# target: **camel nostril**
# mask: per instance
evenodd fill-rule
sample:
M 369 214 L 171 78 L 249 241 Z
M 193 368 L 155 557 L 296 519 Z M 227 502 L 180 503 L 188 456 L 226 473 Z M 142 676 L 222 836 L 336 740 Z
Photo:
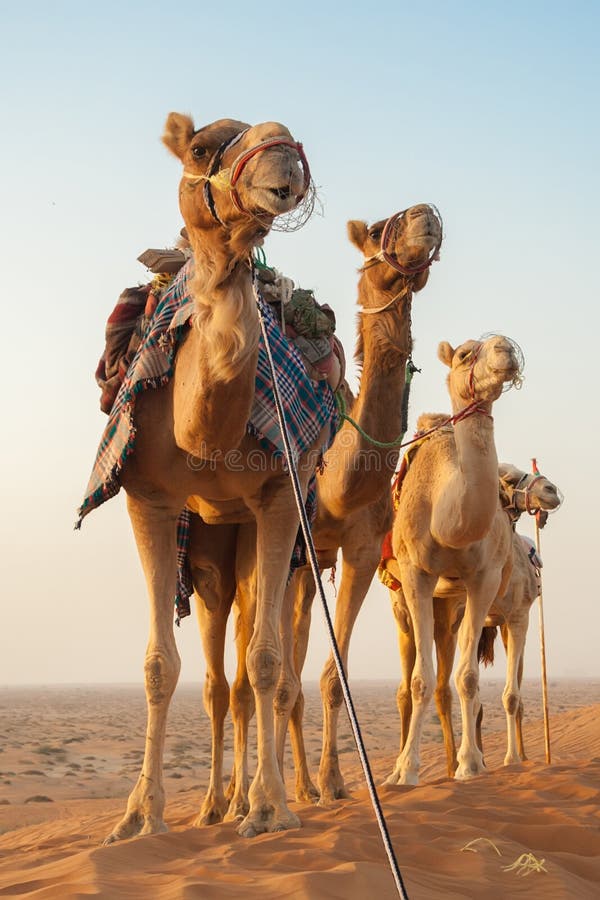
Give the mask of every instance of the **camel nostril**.
M 274 194 L 280 199 L 284 200 L 289 199 L 291 195 L 291 191 L 289 187 L 282 187 L 278 188 L 272 188 L 271 191 Z

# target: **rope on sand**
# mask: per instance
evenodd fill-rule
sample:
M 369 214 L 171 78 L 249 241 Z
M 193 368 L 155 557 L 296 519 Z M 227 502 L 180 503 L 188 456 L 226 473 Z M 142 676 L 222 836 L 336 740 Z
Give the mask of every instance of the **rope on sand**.
M 544 865 L 545 859 L 538 860 L 531 852 L 521 854 L 512 864 L 501 867 L 506 872 L 514 871 L 518 876 L 526 876 L 534 872 L 541 872 L 548 873 Z M 493 841 L 485 837 L 479 837 L 468 842 L 465 846 L 461 848 L 460 852 L 478 852 L 477 848 L 472 846 L 480 842 L 487 844 L 492 847 L 498 856 L 502 856 L 501 852 Z
M 545 859 L 538 860 L 532 853 L 522 853 L 511 865 L 502 867 L 504 871 L 515 871 L 518 876 L 526 876 L 534 872 L 542 872 L 547 873 L 547 869 L 544 867 Z
M 480 837 L 474 839 L 469 842 L 462 848 L 460 852 L 468 851 L 469 852 L 477 852 L 477 849 L 471 845 L 475 844 L 479 842 L 483 842 L 489 844 L 495 851 L 497 855 L 502 856 L 501 852 L 498 848 L 490 839 L 484 837 Z

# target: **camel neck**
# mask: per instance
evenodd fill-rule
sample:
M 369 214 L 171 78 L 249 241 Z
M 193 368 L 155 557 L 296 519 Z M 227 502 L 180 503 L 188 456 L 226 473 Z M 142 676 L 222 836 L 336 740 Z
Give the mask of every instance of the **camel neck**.
M 432 518 L 432 532 L 444 546 L 462 548 L 482 539 L 488 532 L 498 507 L 498 462 L 494 439 L 492 419 L 487 415 L 476 413 L 454 424 L 453 433 L 455 454 L 446 477 L 440 486 Z
M 174 400 L 177 444 L 180 448 L 203 458 L 216 458 L 238 447 L 246 431 L 254 396 L 259 334 L 259 326 L 250 268 L 246 262 L 228 261 L 226 266 L 217 267 L 214 254 L 202 259 L 195 253 L 195 274 L 192 287 L 195 309 L 190 330 L 177 356 L 174 380 Z
M 358 395 L 349 410 L 349 414 L 365 434 L 381 445 L 398 440 L 402 426 L 402 405 L 406 364 L 411 351 L 410 312 L 411 298 L 409 294 L 394 305 L 373 315 L 361 315 L 357 357 L 362 364 Z M 389 480 L 396 466 L 399 448 L 379 446 L 359 432 L 351 423 L 345 422 L 337 437 L 330 453 L 332 464 L 325 467 L 326 477 L 336 481 L 336 502 L 344 506 L 343 515 L 373 500 L 389 487 Z M 367 303 L 359 290 L 359 301 L 367 308 L 381 307 L 390 301 L 390 294 L 385 292 L 373 292 Z

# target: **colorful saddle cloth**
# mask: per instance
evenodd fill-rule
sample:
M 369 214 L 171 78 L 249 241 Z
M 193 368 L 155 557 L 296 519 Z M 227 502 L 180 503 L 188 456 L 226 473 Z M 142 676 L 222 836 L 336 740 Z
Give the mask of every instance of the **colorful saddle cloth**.
M 121 473 L 127 458 L 135 449 L 135 429 L 133 417 L 136 396 L 142 391 L 163 386 L 171 379 L 177 348 L 190 325 L 194 308 L 190 290 L 194 264 L 190 261 L 182 268 L 162 295 L 117 395 L 102 436 L 76 524 L 78 529 L 86 515 L 119 492 Z M 312 446 L 323 428 L 329 423 L 328 438 L 321 451 L 327 450 L 336 435 L 337 417 L 334 395 L 327 381 L 310 381 L 301 354 L 282 332 L 268 303 L 259 298 L 260 307 L 265 320 L 270 349 L 276 369 L 293 453 L 296 459 Z M 275 456 L 283 457 L 284 450 L 278 422 L 267 355 L 261 333 L 260 337 L 254 402 L 247 431 Z M 175 600 L 178 618 L 189 614 L 189 598 L 193 590 L 187 554 L 190 510 L 182 511 L 178 524 L 178 581 Z M 316 481 L 314 475 L 310 482 L 306 505 L 310 521 L 314 520 L 316 509 Z M 291 569 L 305 563 L 304 545 L 300 532 L 291 562 Z

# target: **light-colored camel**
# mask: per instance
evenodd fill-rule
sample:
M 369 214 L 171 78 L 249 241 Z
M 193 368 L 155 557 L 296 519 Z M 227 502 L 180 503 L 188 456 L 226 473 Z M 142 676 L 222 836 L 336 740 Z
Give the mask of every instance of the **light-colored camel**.
M 500 509 L 498 493 L 498 462 L 495 447 L 491 409 L 506 384 L 519 381 L 519 360 L 513 343 L 501 336 L 493 336 L 484 341 L 468 341 L 454 350 L 446 341 L 439 345 L 438 356 L 449 368 L 448 387 L 452 405 L 453 428 L 440 428 L 420 445 L 405 476 L 396 509 L 392 534 L 392 548 L 415 635 L 415 661 L 411 681 L 413 709 L 407 738 L 388 783 L 418 783 L 420 740 L 426 712 L 434 688 L 435 676 L 432 659 L 434 636 L 433 592 L 440 577 L 462 579 L 467 594 L 464 617 L 459 633 L 460 660 L 456 675 L 456 685 L 461 704 L 462 734 L 456 777 L 468 778 L 483 771 L 483 757 L 476 744 L 475 718 L 479 708 L 479 679 L 477 650 L 482 628 L 493 599 L 504 590 L 510 576 L 510 544 L 512 533 L 508 517 Z
M 505 765 L 515 761 L 515 729 L 520 758 L 524 758 L 522 743 L 520 688 L 523 669 L 523 656 L 530 607 L 539 592 L 535 569 L 528 559 L 521 537 L 514 534 L 508 550 L 511 555 L 512 572 L 505 595 L 496 598 L 488 614 L 478 649 L 478 658 L 489 664 L 497 624 L 501 624 L 502 635 L 506 646 L 511 648 L 508 658 L 506 685 L 503 697 L 507 718 L 508 750 Z M 466 597 L 463 585 L 458 579 L 439 578 L 434 590 L 434 636 L 437 664 L 435 699 L 445 744 L 448 774 L 452 777 L 457 767 L 456 748 L 451 715 L 452 701 L 450 682 L 455 656 L 457 633 L 464 613 Z M 555 509 L 561 501 L 556 486 L 544 476 L 529 474 L 512 465 L 502 464 L 499 468 L 501 505 L 514 527 L 522 512 Z M 389 590 L 393 611 L 397 622 L 402 678 L 397 695 L 400 723 L 400 751 L 405 746 L 412 710 L 410 684 L 415 658 L 414 632 L 401 587 Z M 418 428 L 426 430 L 447 416 L 419 418 Z M 386 560 L 386 570 L 399 581 L 399 571 L 395 560 Z M 477 742 L 481 751 L 481 709 L 476 722 Z
M 367 545 L 364 526 L 382 536 L 392 523 L 388 483 L 397 461 L 406 365 L 412 348 L 410 317 L 412 295 L 427 284 L 430 263 L 443 238 L 438 212 L 424 203 L 406 210 L 397 222 L 393 241 L 386 250 L 403 271 L 381 258 L 381 241 L 386 219 L 370 226 L 358 220 L 348 223 L 348 236 L 365 258 L 359 282 L 360 319 L 357 358 L 362 368 L 359 393 L 355 400 L 346 385 L 345 395 L 350 414 L 365 432 L 388 447 L 374 445 L 346 421 L 325 457 L 322 473 L 317 477 L 318 501 L 313 533 L 321 570 L 335 565 L 340 546 L 343 554 L 342 578 L 336 605 L 335 631 L 345 665 L 352 627 L 378 563 L 381 537 Z M 205 702 L 213 727 L 213 770 L 199 822 L 210 823 L 242 816 L 247 806 L 248 771 L 246 735 L 254 704 L 246 673 L 246 648 L 252 634 L 254 613 L 252 560 L 239 547 L 252 546 L 241 527 L 237 535 L 223 530 L 218 548 L 206 542 L 219 533 L 195 521 L 192 541 L 198 614 L 207 660 Z M 294 708 L 291 731 L 296 763 L 296 798 L 311 799 L 319 795 L 308 774 L 301 730 L 303 699 L 300 690 L 300 676 L 307 646 L 311 606 L 316 586 L 309 568 L 297 570 L 286 592 L 284 616 L 294 620 L 295 648 L 288 625 L 283 630 L 284 665 L 275 700 L 278 757 L 281 763 L 290 710 Z M 228 687 L 223 665 L 223 649 L 227 619 L 237 586 L 237 671 L 231 690 L 235 751 L 234 775 L 227 800 L 222 787 L 223 725 L 228 706 Z M 325 797 L 345 794 L 335 749 L 337 716 L 342 697 L 332 661 L 323 674 L 323 699 L 327 726 L 321 789 Z M 223 575 L 222 562 L 238 540 L 237 573 Z
M 260 444 L 246 432 L 254 397 L 260 328 L 248 256 L 263 239 L 277 216 L 296 208 L 306 190 L 309 176 L 304 154 L 286 127 L 276 122 L 250 126 L 227 118 L 196 130 L 191 117 L 173 113 L 168 116 L 162 141 L 184 164 L 178 199 L 194 255 L 194 320 L 178 350 L 172 378 L 163 388 L 142 392 L 135 402 L 135 449 L 123 469 L 122 482 L 150 597 L 150 632 L 145 661 L 145 679 L 148 713 L 145 753 L 140 776 L 128 800 L 126 813 L 107 840 L 165 831 L 162 764 L 168 706 L 178 678 L 180 661 L 173 633 L 173 600 L 177 571 L 176 521 L 189 496 L 210 522 L 256 522 L 257 589 L 255 630 L 248 651 L 248 674 L 256 697 L 258 725 L 258 769 L 249 793 L 250 809 L 238 832 L 245 836 L 299 826 L 298 818 L 288 809 L 274 746 L 273 700 L 281 657 L 279 630 L 280 610 L 298 523 L 291 483 L 282 463 L 273 459 L 262 467 L 249 463 L 251 453 L 255 458 Z M 301 488 L 305 493 L 316 455 L 309 451 L 297 461 Z M 324 444 L 324 432 L 310 449 L 315 451 Z M 228 451 L 236 451 L 235 465 L 228 464 Z

